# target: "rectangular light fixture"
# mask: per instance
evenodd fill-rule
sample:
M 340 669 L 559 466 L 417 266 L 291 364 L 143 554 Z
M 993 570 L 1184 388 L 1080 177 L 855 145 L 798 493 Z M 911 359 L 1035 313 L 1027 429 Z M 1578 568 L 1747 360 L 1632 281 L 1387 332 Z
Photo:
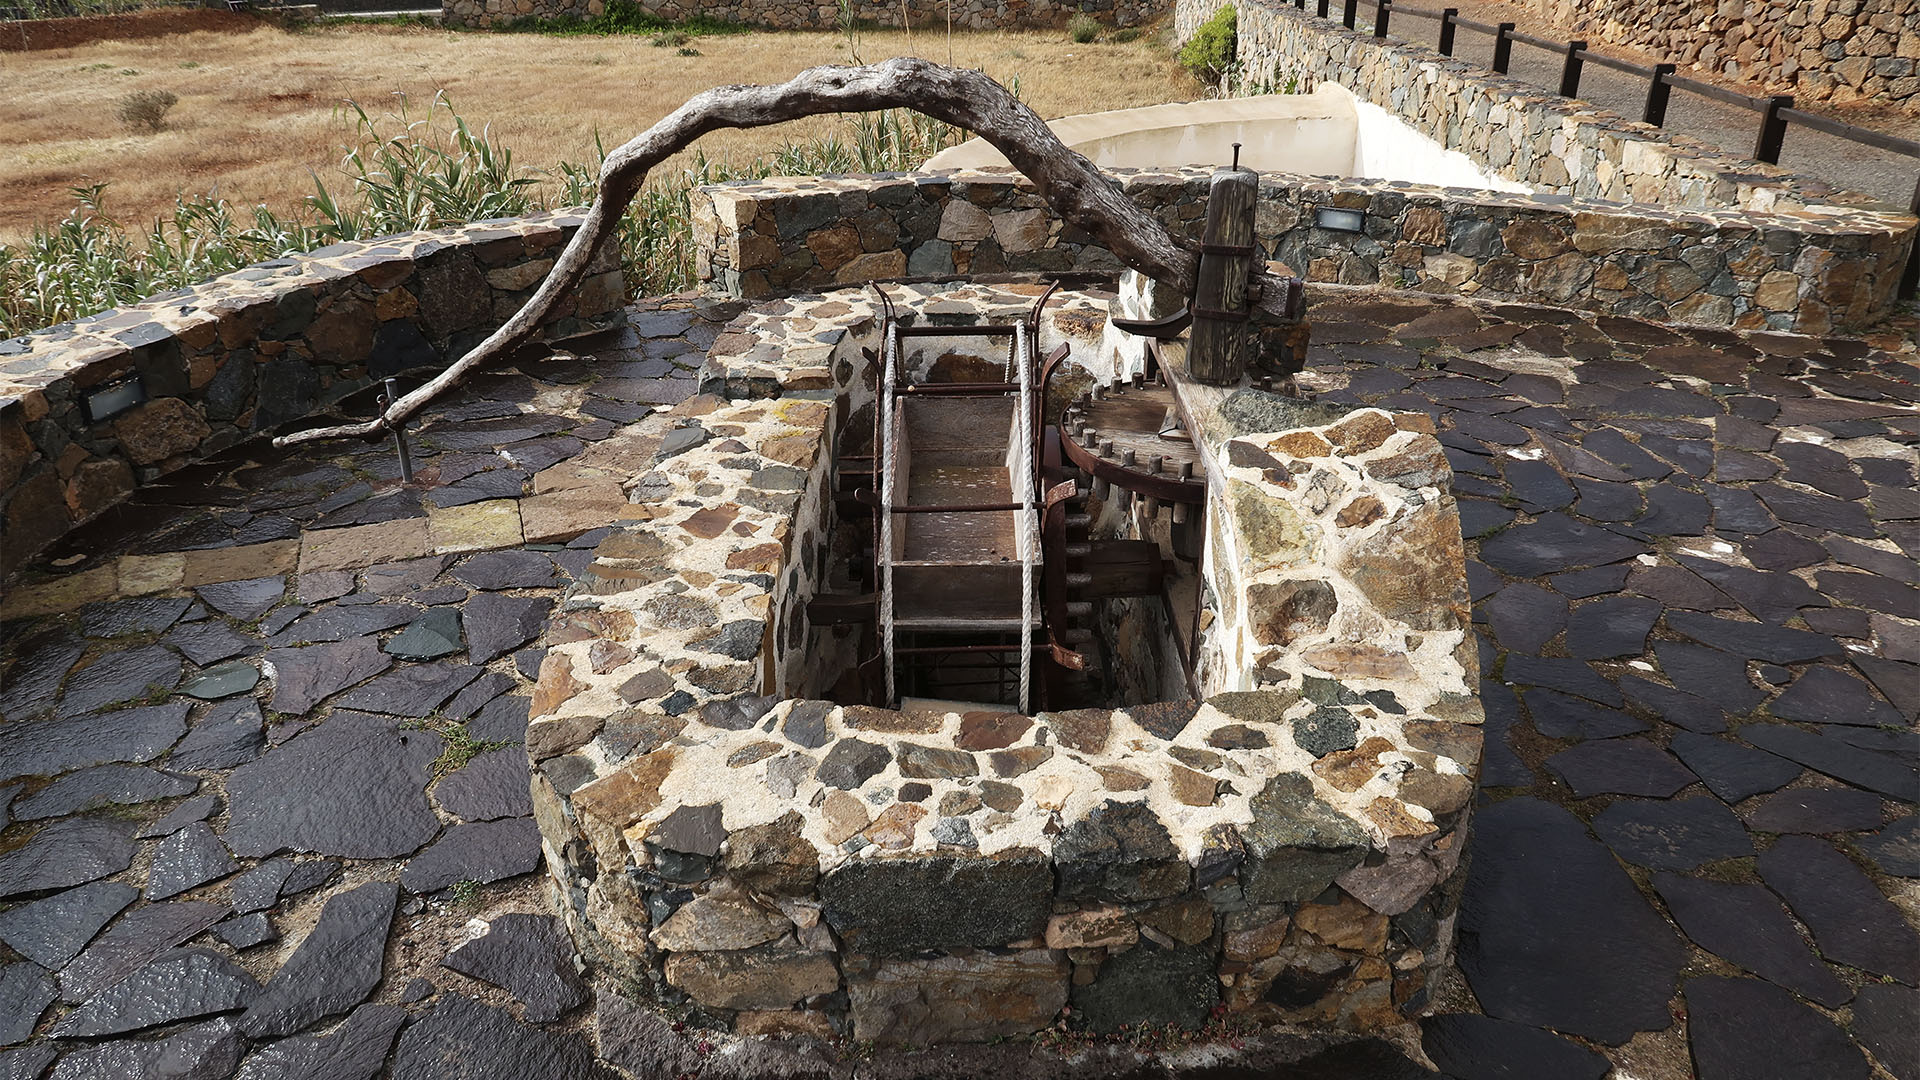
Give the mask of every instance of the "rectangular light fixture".
M 1322 207 L 1315 210 L 1315 227 L 1339 232 L 1360 233 L 1364 231 L 1365 214 L 1361 211 Z
M 81 400 L 84 417 L 89 424 L 101 423 L 125 412 L 146 401 L 147 397 L 140 376 L 136 374 L 86 392 Z

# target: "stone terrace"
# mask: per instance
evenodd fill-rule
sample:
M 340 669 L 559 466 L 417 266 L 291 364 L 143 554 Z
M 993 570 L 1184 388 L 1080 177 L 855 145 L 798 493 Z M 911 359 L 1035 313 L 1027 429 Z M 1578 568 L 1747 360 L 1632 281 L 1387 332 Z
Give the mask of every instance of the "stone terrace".
M 905 1076 L 938 1073 L 945 1058 L 788 1057 L 771 1043 L 684 1037 L 578 967 L 547 902 L 521 739 L 550 606 L 623 510 L 627 425 L 693 393 L 693 366 L 733 310 L 676 300 L 634 311 L 631 334 L 470 383 L 420 426 L 420 481 L 400 486 L 388 447 L 342 443 L 279 453 L 252 446 L 168 479 L 41 557 L 0 605 L 0 1048 L 0 1077 L 614 1078 L 731 1072 L 772 1076 Z M 1920 367 L 1911 328 L 1868 341 L 1672 329 L 1620 318 L 1331 289 L 1313 294 L 1317 344 L 1306 381 L 1325 399 L 1431 413 L 1455 470 L 1481 647 L 1488 736 L 1459 944 L 1461 976 L 1424 1026 L 1425 1064 L 1376 1041 L 1325 1051 L 1301 1075 L 1783 1080 L 1920 1076 L 1920 885 L 1920 745 L 1911 728 L 1920 706 L 1920 499 L 1914 496 Z M 1118 1044 L 985 1047 L 975 1073 L 1159 1076 Z

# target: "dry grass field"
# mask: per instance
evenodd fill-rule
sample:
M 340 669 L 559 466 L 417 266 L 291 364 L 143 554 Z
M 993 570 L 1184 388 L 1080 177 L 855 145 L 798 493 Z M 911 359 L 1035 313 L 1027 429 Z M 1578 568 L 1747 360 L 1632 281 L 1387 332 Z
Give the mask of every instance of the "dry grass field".
M 591 161 L 596 131 L 612 146 L 636 134 L 699 90 L 728 83 L 780 81 L 811 65 L 849 61 L 848 41 L 838 34 L 765 32 L 695 38 L 696 57 L 651 44 L 647 36 L 558 36 L 456 32 L 395 26 L 335 24 L 292 31 L 264 26 L 244 32 L 201 32 L 0 54 L 0 240 L 18 239 L 37 225 L 56 223 L 72 205 L 69 187 L 107 182 L 107 210 L 131 226 L 171 209 L 175 193 L 216 193 L 239 204 L 264 202 L 278 212 L 297 211 L 316 171 L 343 193 L 338 163 L 355 133 L 341 103 L 352 98 L 376 115 L 393 110 L 404 93 L 415 116 L 442 90 L 471 125 L 487 124 L 515 154 L 515 165 L 546 169 L 563 160 Z M 1195 98 L 1202 91 L 1149 35 L 1128 43 L 1073 44 L 1063 31 L 946 34 L 943 30 L 861 34 L 859 52 L 867 62 L 909 53 L 980 68 L 1019 89 L 1025 100 L 1047 117 Z M 752 158 L 787 140 L 826 132 L 836 121 L 826 119 L 758 131 L 714 133 L 698 144 L 711 157 Z M 116 103 L 135 90 L 169 91 L 179 98 L 159 133 L 134 134 L 116 119 Z

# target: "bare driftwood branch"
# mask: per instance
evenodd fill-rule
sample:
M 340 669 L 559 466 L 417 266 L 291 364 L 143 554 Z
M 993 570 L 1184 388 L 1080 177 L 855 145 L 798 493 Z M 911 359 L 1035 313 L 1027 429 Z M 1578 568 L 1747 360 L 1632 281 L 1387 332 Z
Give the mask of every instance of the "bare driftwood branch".
M 1039 116 L 986 74 L 914 58 L 899 58 L 864 67 L 823 66 L 810 69 L 779 86 L 738 85 L 704 91 L 609 156 L 602 166 L 598 193 L 582 224 L 531 299 L 500 328 L 456 362 L 367 422 L 303 430 L 274 440 L 280 446 L 337 437 L 372 437 L 406 420 L 477 367 L 513 352 L 532 338 L 556 307 L 583 279 L 594 252 L 612 233 L 651 169 L 710 130 L 764 126 L 825 113 L 867 111 L 904 107 L 974 132 L 994 146 L 1035 185 L 1039 193 L 1064 220 L 1097 237 L 1127 265 L 1184 295 L 1191 294 L 1199 254 L 1181 244 L 1087 159 L 1063 145 Z M 1255 307 L 1284 304 L 1286 288 L 1259 288 Z

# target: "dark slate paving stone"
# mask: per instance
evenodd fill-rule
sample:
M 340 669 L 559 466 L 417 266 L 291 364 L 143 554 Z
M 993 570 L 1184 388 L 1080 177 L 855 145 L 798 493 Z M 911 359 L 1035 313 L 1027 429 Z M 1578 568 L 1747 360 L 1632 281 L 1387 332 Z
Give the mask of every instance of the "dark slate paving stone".
M 1880 532 L 1869 519 L 1866 509 L 1860 503 L 1798 491 L 1776 483 L 1755 485 L 1752 490 L 1774 515 L 1781 520 L 1845 535 L 1870 539 L 1879 536 Z
M 1920 665 L 1895 661 L 1862 653 L 1848 651 L 1847 660 L 1858 670 L 1910 721 L 1920 719 Z
M 1494 634 L 1503 648 L 1520 653 L 1536 653 L 1565 627 L 1568 611 L 1567 599 L 1555 592 L 1527 582 L 1509 584 L 1484 604 L 1484 610 Z
M 1688 731 L 1711 734 L 1725 731 L 1728 726 L 1728 715 L 1715 703 L 1688 693 L 1632 675 L 1619 678 L 1618 687 L 1629 701 L 1656 713 L 1669 723 Z
M 239 868 L 206 822 L 196 822 L 166 838 L 157 846 L 145 893 L 150 900 L 165 899 L 235 872 Z
M 140 894 L 133 887 L 115 882 L 93 882 L 0 912 L 0 942 L 48 970 L 59 972 L 101 928 Z
M 1554 590 L 1571 599 L 1582 599 L 1617 592 L 1625 585 L 1630 568 L 1626 564 L 1574 571 L 1555 575 L 1548 580 Z
M 12 815 L 20 821 L 67 815 L 113 805 L 132 805 L 190 794 L 200 786 L 195 778 L 136 765 L 113 764 L 94 767 L 67 775 L 30 796 L 16 800 L 12 807 Z
M 277 648 L 289 645 L 336 642 L 355 638 L 405 625 L 419 615 L 419 609 L 399 603 L 374 603 L 362 605 L 329 607 L 304 616 L 269 638 L 269 644 Z
M 1499 576 L 1471 556 L 1465 560 L 1466 575 L 1469 598 L 1475 605 L 1497 592 L 1502 586 L 1503 582 Z
M 552 560 L 543 553 L 523 550 L 502 550 L 475 555 L 453 569 L 452 576 L 473 588 L 484 590 L 551 587 L 556 583 Z
M 1674 735 L 1669 748 L 1698 775 L 1712 792 L 1728 803 L 1738 802 L 1753 795 L 1776 790 L 1797 778 L 1803 770 L 1800 763 L 1740 744 L 1728 739 L 1695 732 L 1685 732 Z M 1757 724 L 1742 729 L 1742 735 L 1749 735 Z
M 1805 788 L 1779 792 L 1769 797 L 1745 815 L 1749 828 L 1759 832 L 1824 834 L 1878 830 L 1885 821 L 1885 804 L 1880 797 L 1867 792 L 1850 789 L 1826 789 Z
M 1681 642 L 1661 640 L 1654 643 L 1653 650 L 1662 672 L 1677 688 L 1715 702 L 1730 712 L 1744 712 L 1763 702 L 1768 695 L 1748 678 L 1746 663 L 1742 658 L 1720 650 Z
M 528 724 L 530 699 L 521 695 L 510 695 L 496 698 L 481 709 L 479 713 L 467 722 L 468 735 L 478 740 L 487 741 L 523 742 Z
M 292 850 L 359 858 L 394 858 L 412 853 L 438 833 L 439 822 L 424 797 L 431 764 L 444 749 L 444 739 L 428 731 L 398 730 L 390 719 L 336 711 L 327 721 L 292 738 L 255 761 L 237 768 L 226 781 L 230 810 L 226 841 L 235 853 L 252 858 Z
M 521 469 L 497 468 L 476 474 L 458 482 L 434 489 L 425 495 L 438 508 L 448 508 L 501 498 L 517 499 L 523 495 L 531 473 Z
M 1885 551 L 1847 538 L 1834 536 L 1823 539 L 1823 545 L 1836 561 L 1874 574 L 1911 584 L 1920 582 L 1920 565 L 1901 553 Z
M 528 758 L 525 748 L 513 746 L 478 754 L 465 765 L 441 778 L 434 787 L 433 797 L 442 809 L 466 821 L 476 821 L 530 816 L 532 812 Z
M 558 435 L 515 443 L 502 447 L 500 453 L 519 468 L 533 474 L 576 456 L 585 448 L 586 442 L 570 435 Z
M 334 895 L 326 902 L 312 929 L 252 1002 L 238 1022 L 241 1030 L 254 1040 L 292 1034 L 325 1017 L 346 1012 L 366 999 L 382 978 L 387 934 L 398 900 L 398 887 L 390 882 L 374 881 Z
M 1706 498 L 1670 484 L 1652 485 L 1646 492 L 1647 509 L 1645 514 L 1634 522 L 1635 527 L 1649 534 L 1659 536 L 1697 536 L 1705 534 L 1712 508 Z
M 1815 577 L 1822 594 L 1844 603 L 1912 620 L 1920 619 L 1920 590 L 1889 577 L 1866 573 L 1821 571 Z
M 1581 447 L 1617 467 L 1636 480 L 1656 480 L 1673 472 L 1671 466 L 1649 454 L 1618 431 L 1604 427 L 1587 433 L 1581 441 Z
M 1740 819 L 1715 798 L 1698 797 L 1667 801 L 1623 799 L 1612 803 L 1593 818 L 1592 826 L 1600 839 L 1626 860 L 1655 870 L 1690 870 L 1708 862 L 1753 855 L 1753 845 Z
M 86 650 L 85 642 L 63 631 L 56 631 L 13 642 L 8 650 L 15 655 L 15 663 L 5 671 L 5 680 L 0 682 L 0 716 L 16 721 L 42 711 L 53 698 L 67 672 Z
M 1666 617 L 1667 625 L 1675 631 L 1702 643 L 1748 659 L 1784 664 L 1817 659 L 1843 653 L 1843 647 L 1830 638 L 1817 634 L 1754 622 L 1740 622 L 1692 612 L 1669 612 Z
M 108 653 L 71 675 L 56 710 L 59 717 L 68 718 L 145 697 L 155 688 L 171 691 L 179 682 L 182 670 L 181 657 L 159 644 Z
M 230 895 L 232 908 L 236 914 L 244 915 L 265 910 L 273 905 L 280 895 L 281 887 L 295 868 L 293 861 L 284 857 L 261 862 L 231 882 Z
M 442 715 L 451 720 L 467 720 L 477 715 L 482 709 L 508 690 L 516 688 L 519 684 L 517 680 L 501 672 L 484 671 L 477 679 L 470 683 L 445 704 L 441 709 Z
M 1640 516 L 1645 504 L 1644 497 L 1638 488 L 1631 484 L 1580 477 L 1574 481 L 1579 497 L 1575 509 L 1581 516 L 1603 522 L 1625 522 Z
M 1481 808 L 1476 819 L 1476 850 L 1462 901 L 1460 916 L 1460 964 L 1487 1015 L 1619 1045 L 1638 1031 L 1663 1030 L 1673 1022 L 1668 1007 L 1686 951 L 1666 921 L 1652 909 L 1610 853 L 1591 838 L 1583 824 L 1568 811 L 1530 797 L 1518 797 Z
M 1557 775 L 1581 798 L 1596 794 L 1617 794 L 1668 797 L 1695 781 L 1695 776 L 1665 751 L 1649 743 L 1634 739 L 1614 739 L 1586 742 L 1548 757 L 1543 764 Z
M 1680 566 L 1661 566 L 1636 568 L 1626 585 L 1627 591 L 1656 600 L 1665 607 L 1697 611 L 1715 611 L 1735 606 L 1734 601 L 1690 571 Z
M 385 651 L 403 660 L 416 661 L 428 661 L 451 655 L 462 650 L 462 641 L 458 609 L 454 607 L 437 607 L 429 610 L 384 644 Z
M 211 933 L 231 948 L 240 951 L 279 939 L 279 935 L 265 912 L 254 912 L 225 920 L 212 928 Z
M 1703 478 L 1711 472 L 1714 464 L 1714 450 L 1711 443 L 1699 439 L 1679 438 L 1656 434 L 1643 434 L 1640 441 L 1643 448 L 1651 451 L 1661 458 L 1694 477 Z
M 1530 787 L 1535 781 L 1535 776 L 1512 749 L 1506 732 L 1521 720 L 1518 702 L 1510 688 L 1490 679 L 1481 681 L 1481 701 L 1485 712 L 1484 739 L 1480 777 L 1483 786 Z
M 341 696 L 336 703 L 338 707 L 412 718 L 427 716 L 460 689 L 478 677 L 482 669 L 471 665 L 439 664 L 418 664 L 395 670 Z
M 270 636 L 278 634 L 297 620 L 310 613 L 311 609 L 303 605 L 287 605 L 272 611 L 260 621 L 257 628 L 259 632 Z
M 1808 732 L 1782 724 L 1753 724 L 1742 729 L 1742 737 L 1749 743 L 1848 783 L 1910 802 L 1920 801 L 1920 770 L 1894 756 L 1855 746 L 1834 735 Z
M 1506 681 L 1513 684 L 1546 687 L 1618 708 L 1624 704 L 1624 699 L 1614 684 L 1581 660 L 1564 658 L 1541 658 L 1515 654 L 1508 657 L 1503 673 Z
M 287 582 L 284 576 L 266 577 L 199 586 L 194 589 L 198 596 L 213 608 L 242 622 L 251 622 L 263 615 L 285 596 Z
M 252 690 L 260 682 L 261 672 L 259 667 L 247 661 L 234 661 L 206 669 L 180 687 L 180 692 L 202 700 L 219 700 Z
M 259 984 L 242 969 L 218 953 L 203 949 L 181 949 L 166 953 L 93 996 L 63 1018 L 49 1033 L 54 1037 L 94 1037 L 138 1031 L 168 1023 L 234 1010 L 245 1005 L 259 991 Z
M 437 555 L 376 565 L 361 572 L 365 591 L 380 596 L 393 596 L 405 594 L 430 585 L 442 574 L 450 560 L 451 556 Z
M 1633 557 L 1648 550 L 1643 543 L 1573 519 L 1560 512 L 1552 512 L 1541 516 L 1533 522 L 1512 527 L 1481 543 L 1480 558 L 1490 566 L 1515 577 L 1530 578 L 1568 569 L 1609 564 Z
M 258 640 L 235 630 L 223 622 L 211 621 L 178 626 L 164 638 L 163 642 L 178 649 L 197 665 L 204 667 L 260 650 L 261 644 Z
M 1457 500 L 1460 517 L 1462 535 L 1469 538 L 1486 535 L 1509 524 L 1516 516 L 1516 512 L 1486 499 L 1462 497 Z
M 55 1045 L 49 1042 L 41 1042 L 10 1050 L 0 1051 L 0 1080 L 40 1080 L 58 1055 Z
M 216 770 L 232 768 L 255 759 L 265 744 L 264 718 L 257 701 L 250 697 L 217 703 L 190 729 L 166 761 L 172 768 L 191 770 Z
M 1502 461 L 1502 471 L 1512 494 L 1519 499 L 1524 508 L 1533 513 L 1563 509 L 1573 504 L 1576 493 L 1551 462 L 1544 460 L 1508 459 Z
M 355 1009 L 340 1026 L 327 1036 L 293 1036 L 255 1050 L 241 1066 L 236 1080 L 371 1080 L 380 1071 L 399 1031 L 408 1018 L 406 1010 L 392 1005 L 363 1005 Z
M 1829 959 L 1875 974 L 1889 975 L 1910 985 L 1920 982 L 1920 937 L 1860 869 L 1830 844 L 1814 837 L 1788 834 L 1759 856 L 1758 868 L 1763 880 L 1785 899 L 1813 935 L 1820 952 Z
M 1771 479 L 1779 473 L 1781 466 L 1772 460 L 1759 454 L 1735 449 L 1723 449 L 1716 454 L 1712 477 L 1722 483 L 1762 481 Z
M 191 604 L 191 599 L 152 597 L 115 600 L 85 605 L 80 610 L 82 633 L 91 638 L 112 638 L 135 634 L 158 633 L 173 625 Z
M 57 997 L 54 984 L 48 972 L 36 964 L 22 961 L 0 965 L 0 1047 L 21 1043 L 31 1035 L 41 1016 Z
M 1763 621 L 1769 623 L 1782 623 L 1796 615 L 1805 606 L 1827 606 L 1827 599 L 1796 576 L 1785 572 L 1752 570 L 1682 553 L 1676 556 L 1677 560 Z
M 1778 524 L 1765 505 L 1747 489 L 1702 482 L 1700 489 L 1712 507 L 1712 524 L 1718 533 L 1729 535 L 1757 536 L 1778 530 Z
M 616 1073 L 595 1061 L 591 1045 L 577 1035 L 555 1035 L 518 1023 L 506 1010 L 490 1007 L 458 994 L 447 994 L 421 1019 L 406 1027 L 393 1056 L 391 1080 L 484 1080 L 489 1077 L 537 1077 L 543 1080 L 620 1080 Z
M 1844 1005 L 1853 993 L 1812 952 L 1777 897 L 1760 885 L 1704 880 L 1665 872 L 1653 875 L 1653 883 L 1677 925 L 1694 943 L 1743 969 L 1834 1009 Z
M 384 671 L 393 664 L 372 638 L 363 637 L 336 643 L 270 650 L 266 655 L 266 662 L 272 665 L 275 672 L 275 683 L 269 706 L 275 712 L 303 716 L 322 700 Z
M 441 963 L 447 968 L 505 989 L 522 1005 L 525 1018 L 532 1023 L 553 1022 L 588 1000 L 587 987 L 573 967 L 573 945 L 551 915 L 507 914 L 493 918 L 484 934 L 455 948 Z
M 1856 843 L 1867 857 L 1881 872 L 1900 877 L 1920 877 L 1920 816 L 1910 815 L 1897 821 L 1878 832 L 1857 838 Z
M 516 818 L 451 826 L 436 842 L 407 862 L 401 873 L 401 884 L 412 893 L 434 892 L 464 880 L 488 883 L 534 871 L 543 863 L 539 830 L 531 818 Z
M 129 822 L 84 817 L 59 819 L 40 828 L 21 845 L 0 856 L 0 899 L 84 884 L 129 868 L 136 847 Z
M 1794 999 L 1787 991 L 1758 980 L 1715 977 L 1690 979 L 1685 989 L 1689 1023 L 1689 1038 L 1697 1077 L 1704 1080 L 1864 1080 L 1872 1075 L 1864 1056 L 1831 1021 Z
M 1873 696 L 1866 683 L 1834 667 L 1822 665 L 1807 669 L 1778 697 L 1768 704 L 1768 712 L 1783 719 L 1809 723 L 1859 725 L 1871 727 L 1898 726 L 1902 719 L 1897 709 Z
M 210 927 L 227 913 L 223 905 L 197 901 L 172 901 L 136 907 L 90 944 L 59 973 L 61 998 L 71 1004 L 86 1001 L 123 977 Z
M 1800 441 L 1786 441 L 1775 445 L 1774 454 L 1787 468 L 1786 480 L 1813 488 L 1840 499 L 1851 500 L 1865 499 L 1868 494 L 1867 484 L 1851 469 L 1849 457 L 1828 447 Z
M 1649 729 L 1646 723 L 1626 712 L 1601 706 L 1555 691 L 1539 688 L 1529 688 L 1523 695 L 1534 727 L 1540 734 L 1557 739 L 1602 739 L 1637 733 Z
M 550 598 L 506 596 L 494 593 L 481 593 L 471 598 L 463 608 L 462 619 L 468 643 L 470 661 L 475 664 L 485 664 L 531 641 L 543 630 L 553 602 Z
M 1460 1080 L 1530 1080 L 1552 1077 L 1556 1080 L 1602 1080 L 1612 1067 L 1606 1058 L 1593 1051 L 1535 1027 L 1473 1014 L 1440 1014 L 1423 1020 L 1422 1045 L 1430 1059 L 1447 1074 Z
M 221 1018 L 164 1038 L 148 1040 L 126 1039 L 69 1051 L 60 1061 L 48 1080 L 225 1080 L 233 1074 L 242 1050 L 241 1036 L 227 1019 Z
M 1787 530 L 1775 530 L 1764 535 L 1752 537 L 1741 542 L 1742 552 L 1755 567 L 1769 571 L 1786 571 L 1819 564 L 1828 561 L 1829 554 L 1820 544 Z
M 1920 1025 L 1914 1022 L 1920 1015 L 1920 989 L 1882 983 L 1863 986 L 1853 1004 L 1852 1036 L 1862 1045 L 1898 1080 L 1915 1080 L 1920 1077 Z
M 1641 655 L 1645 649 L 1646 637 L 1663 609 L 1657 601 L 1632 596 L 1615 596 L 1594 600 L 1576 607 L 1568 618 L 1566 639 L 1569 652 L 1576 658 L 1589 660 Z

